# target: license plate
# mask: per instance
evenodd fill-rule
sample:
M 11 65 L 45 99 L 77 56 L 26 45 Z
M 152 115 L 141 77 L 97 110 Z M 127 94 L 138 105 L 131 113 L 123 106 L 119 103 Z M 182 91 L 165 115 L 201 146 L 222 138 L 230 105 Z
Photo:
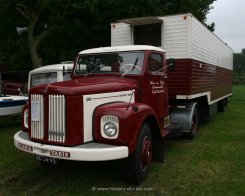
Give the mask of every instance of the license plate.
M 42 156 L 38 155 L 35 156 L 37 157 L 35 157 L 37 161 L 39 161 L 43 163 L 50 164 L 56 164 L 57 163 L 57 159 L 49 157 Z

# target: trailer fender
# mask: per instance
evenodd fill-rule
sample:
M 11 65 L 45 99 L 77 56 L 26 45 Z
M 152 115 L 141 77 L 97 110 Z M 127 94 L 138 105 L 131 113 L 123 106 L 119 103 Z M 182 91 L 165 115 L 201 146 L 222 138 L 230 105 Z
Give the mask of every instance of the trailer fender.
M 177 106 L 171 110 L 171 122 L 175 122 L 181 125 L 182 127 L 182 132 L 187 132 L 187 133 L 191 132 L 193 124 L 193 114 L 194 116 L 196 109 L 198 112 L 198 104 L 195 102 L 191 103 L 187 103 L 186 105 Z
M 127 145 L 129 148 L 129 154 L 131 154 L 135 151 L 142 127 L 145 122 L 149 124 L 153 133 L 153 142 L 157 142 L 161 143 L 162 139 L 160 135 L 160 131 L 159 126 L 156 115 L 152 108 L 145 104 L 139 103 L 130 103 L 130 104 L 123 102 L 114 102 L 116 103 L 111 103 L 99 106 L 95 109 L 94 116 L 94 121 L 93 136 L 95 141 L 116 145 Z M 101 122 L 102 117 L 107 115 L 110 116 L 116 116 L 119 120 L 119 133 L 117 137 L 113 139 L 103 137 Z M 159 146 L 159 144 L 153 144 L 153 148 L 155 146 Z M 154 154 L 153 157 L 154 159 Z

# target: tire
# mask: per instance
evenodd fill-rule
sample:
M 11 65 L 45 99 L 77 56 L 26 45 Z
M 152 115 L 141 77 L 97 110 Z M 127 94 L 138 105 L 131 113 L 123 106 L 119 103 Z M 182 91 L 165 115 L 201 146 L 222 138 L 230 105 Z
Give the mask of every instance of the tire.
M 195 138 L 198 131 L 199 125 L 199 114 L 197 109 L 195 106 L 192 118 L 192 125 L 191 129 L 189 133 L 187 133 L 188 138 L 192 140 L 193 139 Z
M 130 183 L 137 185 L 141 184 L 142 181 L 146 178 L 148 171 L 149 166 L 152 160 L 152 140 L 150 126 L 146 123 L 144 123 L 142 127 L 139 139 L 134 153 L 128 157 L 127 162 L 127 181 Z
M 228 104 L 227 98 L 223 99 L 218 102 L 218 109 L 217 107 L 218 112 L 225 112 L 227 107 L 227 102 Z

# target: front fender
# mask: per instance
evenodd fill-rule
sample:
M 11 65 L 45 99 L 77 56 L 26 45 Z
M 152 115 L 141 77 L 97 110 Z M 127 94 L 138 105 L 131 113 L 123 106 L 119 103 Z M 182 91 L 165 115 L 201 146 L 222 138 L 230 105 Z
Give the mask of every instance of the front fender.
M 115 103 L 111 103 L 97 107 L 94 112 L 94 120 L 93 135 L 94 141 L 110 144 L 117 145 L 127 145 L 129 148 L 130 155 L 135 149 L 142 126 L 145 121 L 149 116 L 153 116 L 156 118 L 154 111 L 147 105 L 140 103 L 130 103 L 130 104 L 123 102 L 117 102 Z M 117 116 L 119 120 L 119 134 L 117 138 L 113 139 L 104 138 L 102 135 L 103 127 L 101 127 L 101 118 L 105 115 L 110 115 Z

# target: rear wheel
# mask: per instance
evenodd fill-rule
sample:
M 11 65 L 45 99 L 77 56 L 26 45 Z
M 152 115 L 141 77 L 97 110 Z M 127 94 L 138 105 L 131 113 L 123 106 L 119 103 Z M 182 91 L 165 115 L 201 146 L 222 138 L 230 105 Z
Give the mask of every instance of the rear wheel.
M 135 184 L 139 184 L 146 178 L 148 169 L 150 164 L 152 160 L 152 139 L 151 134 L 150 127 L 146 122 L 142 127 L 140 135 L 135 152 L 131 155 L 130 156 L 127 161 L 127 170 L 128 170 L 127 174 L 127 178 L 129 182 Z

